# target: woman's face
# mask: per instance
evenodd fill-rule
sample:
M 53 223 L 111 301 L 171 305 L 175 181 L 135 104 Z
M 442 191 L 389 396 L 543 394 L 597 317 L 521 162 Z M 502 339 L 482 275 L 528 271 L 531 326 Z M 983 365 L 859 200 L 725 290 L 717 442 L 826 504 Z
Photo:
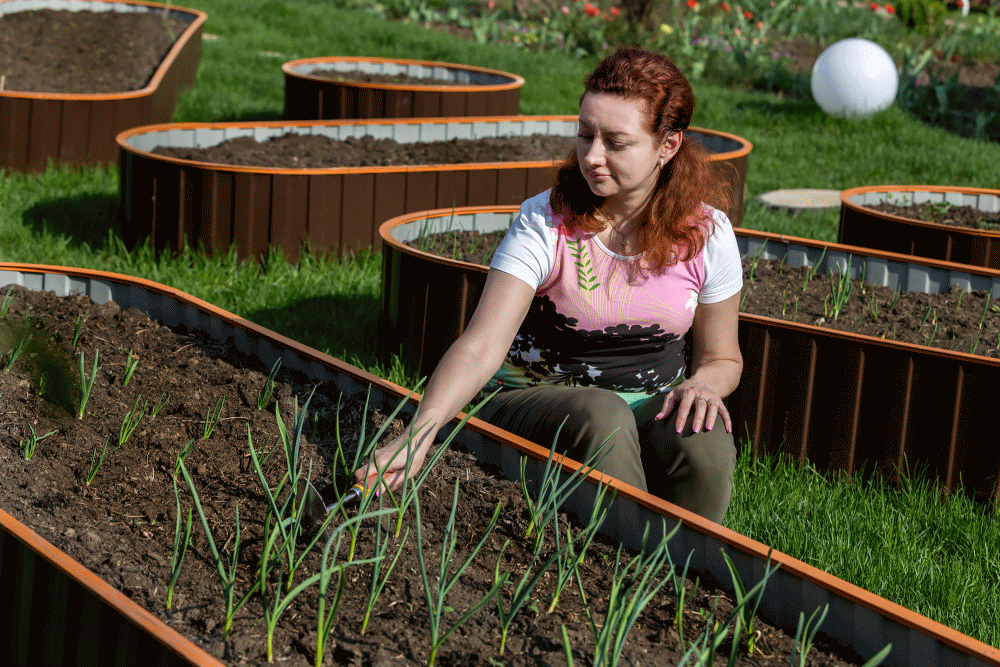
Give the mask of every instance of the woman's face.
M 645 101 L 624 98 L 606 93 L 587 92 L 581 103 L 578 125 L 577 154 L 581 171 L 594 194 L 626 204 L 642 205 L 647 201 L 658 179 L 661 157 L 665 164 L 680 149 L 681 133 L 672 133 L 663 143 L 650 131 Z

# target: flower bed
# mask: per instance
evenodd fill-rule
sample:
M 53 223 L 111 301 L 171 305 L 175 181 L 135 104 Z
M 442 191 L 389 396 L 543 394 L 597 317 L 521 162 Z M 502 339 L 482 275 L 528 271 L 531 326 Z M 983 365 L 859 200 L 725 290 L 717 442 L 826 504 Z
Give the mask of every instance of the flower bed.
M 769 553 L 767 547 L 613 480 L 618 495 L 603 531 L 632 549 L 641 546 L 641 527 L 651 521 L 653 542 L 659 540 L 661 518 L 684 521 L 669 544 L 674 563 L 683 563 L 691 552 L 691 574 L 723 583 L 732 581 L 719 549 L 728 553 L 743 581 L 752 584 L 762 577 L 768 557 L 781 566 L 765 589 L 759 610 L 761 617 L 782 627 L 795 628 L 800 614 L 830 603 L 830 612 L 820 626 L 820 635 L 862 656 L 871 656 L 891 641 L 894 649 L 883 664 L 998 665 L 997 651 L 777 552 Z M 4 556 L 0 573 L 5 589 L 14 593 L 7 608 L 9 622 L 0 626 L 6 643 L 34 663 L 40 655 L 62 650 L 92 664 L 108 664 L 87 656 L 116 654 L 120 658 L 137 645 L 160 647 L 160 654 L 143 654 L 143 658 L 169 663 L 179 655 L 180 664 L 216 664 L 205 654 L 155 621 L 123 595 L 116 594 L 73 560 L 5 513 L 0 513 L 4 534 Z M 278 358 L 302 387 L 322 383 L 324 395 L 342 391 L 345 397 L 367 398 L 370 407 L 389 410 L 404 399 L 401 389 L 170 288 L 126 276 L 77 269 L 0 264 L 0 284 L 17 283 L 35 290 L 53 290 L 58 294 L 89 294 L 98 304 L 113 299 L 127 318 L 133 307 L 205 339 L 211 354 L 243 354 L 246 363 L 268 369 Z M 521 458 L 527 456 L 529 478 L 541 479 L 548 451 L 473 419 L 456 434 L 455 444 L 514 479 L 521 477 Z M 564 509 L 586 517 L 597 492 L 592 474 L 568 499 Z M 110 636 L 99 619 L 119 617 L 126 618 L 124 635 Z M 67 638 L 63 644 L 30 641 L 37 626 L 54 636 Z M 78 607 L 72 592 L 81 583 L 97 602 Z M 136 531 L 163 531 L 143 516 L 126 523 Z M 579 466 L 570 460 L 557 461 L 563 480 Z M 101 629 L 83 633 L 79 624 L 83 615 Z M 442 520 L 448 506 L 436 510 L 434 524 Z M 44 571 L 52 581 L 36 579 L 36 572 Z M 402 414 L 412 415 L 412 404 L 406 403 Z M 214 528 L 225 531 L 228 519 Z M 104 566 L 116 567 L 114 556 Z M 169 484 L 169 470 L 160 472 Z M 417 641 L 423 644 L 428 640 L 422 633 Z M 122 567 L 126 579 L 133 570 Z M 106 381 L 118 382 L 118 373 Z M 46 599 L 37 595 L 48 590 Z M 196 454 L 190 461 L 196 467 Z
M 980 188 L 941 186 L 895 186 L 887 185 L 851 188 L 841 193 L 841 211 L 838 241 L 847 244 L 976 266 L 1000 269 L 1000 229 L 962 227 L 926 221 L 879 211 L 874 206 L 885 203 L 905 204 L 939 203 L 943 211 L 949 205 L 972 207 L 986 213 L 1000 213 L 1000 191 Z
M 576 116 L 499 116 L 491 117 L 399 120 L 170 124 L 134 128 L 119 135 L 121 173 L 120 188 L 123 238 L 130 247 L 149 237 L 156 249 L 202 246 L 206 251 L 224 251 L 234 244 L 239 258 L 258 257 L 277 246 L 294 260 L 307 243 L 315 251 L 337 253 L 380 245 L 376 227 L 389 218 L 413 211 L 455 206 L 516 204 L 551 186 L 556 162 L 546 161 L 406 166 L 338 167 L 306 169 L 241 167 L 165 157 L 151 153 L 158 146 L 195 147 L 210 146 L 235 137 L 253 137 L 259 141 L 287 133 L 320 134 L 341 140 L 369 135 L 404 142 L 480 138 L 542 134 L 570 137 L 576 136 Z M 736 201 L 731 216 L 737 225 L 742 218 L 747 163 L 752 144 L 736 136 L 692 127 L 687 133 L 706 144 L 718 162 L 729 166 Z
M 284 117 L 289 120 L 443 117 L 514 115 L 519 114 L 520 90 L 524 83 L 523 77 L 502 71 L 451 63 L 398 59 L 354 57 L 318 57 L 290 61 L 282 65 L 285 77 Z M 386 82 L 357 80 L 348 75 L 357 74 L 390 76 L 405 75 L 413 82 Z M 336 76 L 338 72 L 346 74 L 340 78 Z
M 207 17 L 203 12 L 160 4 L 103 0 L 0 0 L 0 14 L 43 8 L 78 10 L 128 12 L 169 12 L 170 16 L 188 22 L 188 27 L 180 34 L 148 84 L 140 90 L 126 92 L 97 94 L 31 92 L 0 90 L 0 164 L 0 168 L 22 171 L 41 172 L 49 160 L 81 164 L 114 164 L 119 157 L 115 137 L 124 130 L 139 125 L 170 121 L 179 90 L 194 83 L 201 52 L 201 29 Z

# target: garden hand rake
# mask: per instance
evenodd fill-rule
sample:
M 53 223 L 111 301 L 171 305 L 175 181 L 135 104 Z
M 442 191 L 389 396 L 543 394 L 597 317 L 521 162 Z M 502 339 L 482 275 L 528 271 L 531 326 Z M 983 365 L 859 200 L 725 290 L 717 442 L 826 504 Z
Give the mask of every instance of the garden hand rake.
M 319 529 L 326 521 L 329 514 L 334 511 L 351 505 L 361 500 L 365 494 L 366 483 L 360 482 L 356 483 L 340 496 L 336 483 L 332 483 L 319 490 L 305 478 L 299 480 L 298 487 L 298 493 L 301 504 L 302 525 L 313 532 Z M 369 490 L 375 487 L 368 485 Z

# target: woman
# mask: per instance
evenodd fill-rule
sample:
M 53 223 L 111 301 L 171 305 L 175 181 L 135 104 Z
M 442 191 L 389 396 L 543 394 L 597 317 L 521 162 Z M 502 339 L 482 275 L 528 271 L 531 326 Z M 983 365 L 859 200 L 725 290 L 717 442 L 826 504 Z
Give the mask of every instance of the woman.
M 742 273 L 734 232 L 725 214 L 703 202 L 724 208 L 729 198 L 698 143 L 684 140 L 695 100 L 688 82 L 667 57 L 638 49 L 620 48 L 589 74 L 581 100 L 576 151 L 565 160 L 553 188 L 526 201 L 495 254 L 480 301 L 467 329 L 440 360 L 423 396 L 409 451 L 401 438 L 377 450 L 372 464 L 355 472 L 359 481 L 381 470 L 390 489 L 401 486 L 408 456 L 412 456 L 411 477 L 422 465 L 435 434 L 481 391 L 499 390 L 478 416 L 532 441 L 556 447 L 578 461 L 586 461 L 608 440 L 608 452 L 598 466 L 603 472 L 720 523 L 728 506 L 736 457 L 730 416 L 722 401 L 738 384 L 743 365 L 736 332 Z M 684 345 L 690 332 L 690 356 Z

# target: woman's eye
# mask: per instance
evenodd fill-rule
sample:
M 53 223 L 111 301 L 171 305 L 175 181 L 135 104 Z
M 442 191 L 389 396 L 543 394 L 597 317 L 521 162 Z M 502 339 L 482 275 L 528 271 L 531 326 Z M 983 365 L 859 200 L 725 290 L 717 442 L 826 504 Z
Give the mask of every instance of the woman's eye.
M 609 142 L 609 147 L 613 150 L 617 151 L 624 150 L 627 146 L 627 144 L 620 142 Z
M 578 133 L 577 136 L 578 139 L 582 139 L 586 141 L 590 141 L 593 139 L 593 135 L 587 135 L 583 133 Z

